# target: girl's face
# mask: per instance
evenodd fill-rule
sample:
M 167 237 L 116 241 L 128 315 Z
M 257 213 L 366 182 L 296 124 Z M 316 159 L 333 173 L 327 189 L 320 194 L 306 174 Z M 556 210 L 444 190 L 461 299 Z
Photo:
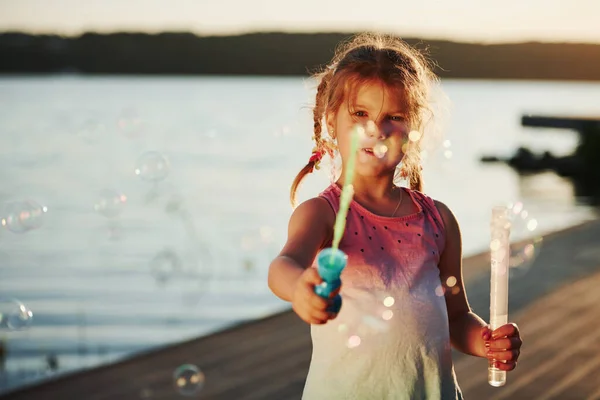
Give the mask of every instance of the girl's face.
M 356 174 L 364 176 L 378 176 L 393 173 L 398 165 L 402 160 L 406 147 L 409 129 L 408 120 L 408 109 L 402 90 L 394 90 L 377 81 L 359 86 L 355 96 L 344 101 L 336 113 L 327 115 L 327 122 L 329 133 L 333 130 L 344 165 L 349 156 L 351 143 L 351 134 L 358 123 L 364 128 L 365 135 L 361 137 L 355 170 Z M 383 141 L 387 150 L 382 157 L 376 146 L 379 141 Z

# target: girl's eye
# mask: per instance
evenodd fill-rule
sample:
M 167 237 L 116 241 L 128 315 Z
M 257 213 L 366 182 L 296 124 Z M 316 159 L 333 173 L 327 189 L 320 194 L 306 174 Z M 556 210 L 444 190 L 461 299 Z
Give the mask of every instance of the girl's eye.
M 391 115 L 390 120 L 398 122 L 402 122 L 405 121 L 405 117 L 403 116 L 392 116 Z
M 367 113 L 363 111 L 356 111 L 354 114 L 355 116 L 360 117 L 366 117 L 367 115 Z

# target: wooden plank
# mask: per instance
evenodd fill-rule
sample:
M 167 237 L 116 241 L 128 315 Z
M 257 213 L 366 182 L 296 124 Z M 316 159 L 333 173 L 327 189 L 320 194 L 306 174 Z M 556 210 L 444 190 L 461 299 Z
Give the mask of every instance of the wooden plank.
M 578 390 L 577 381 L 592 371 L 600 372 L 600 332 L 597 328 L 597 322 L 600 315 L 600 272 L 591 277 L 587 277 L 574 284 L 563 287 L 547 297 L 541 299 L 521 313 L 516 319 L 520 324 L 524 341 L 521 358 L 516 370 L 508 374 L 507 385 L 501 388 L 495 388 L 487 385 L 486 362 L 482 359 L 472 359 L 476 362 L 457 362 L 456 367 L 457 375 L 468 377 L 465 383 L 460 383 L 466 398 L 482 398 L 498 400 L 516 398 L 551 398 L 568 389 L 572 394 Z M 539 324 L 548 320 L 552 323 Z

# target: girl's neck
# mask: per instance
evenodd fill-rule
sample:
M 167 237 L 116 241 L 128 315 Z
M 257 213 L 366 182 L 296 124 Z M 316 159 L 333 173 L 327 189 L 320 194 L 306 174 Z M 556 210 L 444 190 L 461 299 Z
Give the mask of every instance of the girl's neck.
M 393 182 L 393 175 L 376 177 L 363 177 L 355 175 L 353 183 L 354 195 L 357 198 L 361 198 L 375 201 L 389 198 L 390 197 L 395 197 L 396 187 Z M 345 177 L 343 173 L 342 174 L 336 183 L 340 188 L 343 187 Z

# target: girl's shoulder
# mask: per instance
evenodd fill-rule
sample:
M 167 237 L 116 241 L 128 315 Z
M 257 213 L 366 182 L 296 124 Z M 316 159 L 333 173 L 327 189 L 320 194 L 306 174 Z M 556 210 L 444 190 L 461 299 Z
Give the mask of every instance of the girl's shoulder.
M 446 205 L 440 201 L 433 198 L 420 191 L 405 188 L 411 196 L 420 206 L 426 218 L 430 219 L 440 230 L 445 231 L 446 221 L 448 221 L 448 213 L 451 213 Z
M 325 200 L 328 204 L 331 209 L 336 215 L 339 210 L 340 199 L 341 191 L 339 187 L 335 184 L 331 184 L 320 193 L 317 197 L 318 199 Z

